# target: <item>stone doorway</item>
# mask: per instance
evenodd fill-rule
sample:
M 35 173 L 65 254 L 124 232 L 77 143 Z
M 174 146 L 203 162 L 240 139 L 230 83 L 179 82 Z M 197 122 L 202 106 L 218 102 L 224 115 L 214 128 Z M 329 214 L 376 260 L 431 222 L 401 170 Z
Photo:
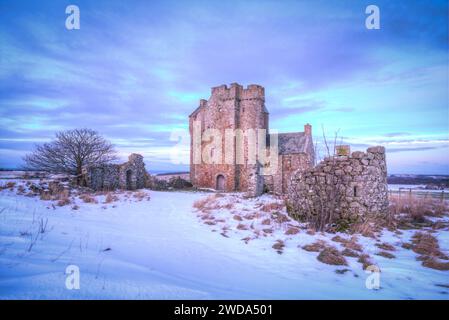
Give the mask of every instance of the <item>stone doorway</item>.
M 216 190 L 223 191 L 225 190 L 225 177 L 221 174 L 217 176 L 216 181 Z
M 131 190 L 133 189 L 132 178 L 132 170 L 127 170 L 126 173 L 126 188 L 127 190 Z

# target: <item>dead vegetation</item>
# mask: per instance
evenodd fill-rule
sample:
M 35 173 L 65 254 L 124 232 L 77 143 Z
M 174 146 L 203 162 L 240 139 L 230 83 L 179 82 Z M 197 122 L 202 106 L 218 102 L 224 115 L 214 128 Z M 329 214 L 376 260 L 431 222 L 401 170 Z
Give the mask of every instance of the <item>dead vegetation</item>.
M 105 198 L 104 204 L 105 203 L 107 204 L 112 203 L 118 201 L 119 199 L 115 194 L 108 192 Z
M 394 257 L 396 256 L 391 253 L 386 251 L 379 251 L 381 252 L 377 252 L 376 255 L 380 256 L 390 259 L 396 258 Z
M 223 197 L 223 195 L 221 194 L 214 194 L 198 200 L 194 202 L 193 207 L 200 212 L 205 213 L 207 213 L 213 210 L 224 209 L 230 210 L 234 207 L 234 203 L 229 203 L 221 204 L 216 200 Z
M 16 185 L 16 183 L 11 181 L 10 181 L 3 185 L 0 185 L 0 190 L 3 190 L 8 189 L 12 191 L 13 191 L 13 190 Z
M 299 228 L 295 227 L 290 227 L 286 230 L 285 235 L 294 235 L 299 233 L 299 231 L 300 233 Z
M 369 266 L 374 265 L 374 264 L 371 259 L 371 257 L 367 254 L 361 254 L 359 257 L 359 259 L 357 261 L 362 264 L 363 269 L 366 270 Z
M 422 265 L 429 268 L 440 270 L 449 270 L 449 257 L 441 251 L 437 240 L 431 233 L 416 232 L 412 238 L 411 244 L 411 248 L 414 252 L 418 254 L 417 260 L 422 261 Z
M 79 197 L 82 201 L 86 203 L 90 203 L 97 204 L 98 202 L 96 198 L 90 194 L 86 194 L 88 193 L 84 194 L 81 194 Z
M 442 199 L 433 198 L 429 196 L 419 197 L 410 193 L 405 195 L 390 195 L 389 202 L 390 200 L 390 212 L 394 219 L 395 225 L 400 229 L 419 229 L 425 227 L 433 227 L 435 223 L 431 221 L 428 217 L 442 217 L 448 213 L 449 209 L 448 203 Z
M 327 245 L 325 241 L 321 240 L 319 240 L 311 244 L 307 244 L 301 248 L 309 252 L 319 252 L 324 249 Z
M 321 251 L 317 257 L 318 260 L 323 263 L 331 265 L 347 265 L 347 262 L 344 256 L 334 247 L 327 246 L 329 247 L 326 247 L 322 250 Z
M 283 253 L 283 249 L 285 246 L 285 244 L 283 240 L 277 240 L 275 244 L 273 244 L 272 248 L 276 250 L 278 254 L 282 254 Z
M 260 210 L 264 212 L 279 211 L 283 210 L 285 207 L 286 206 L 282 203 L 276 202 L 272 202 L 270 203 L 266 203 L 261 206 Z
M 394 251 L 397 249 L 394 246 L 388 243 L 382 242 L 384 243 L 376 243 L 375 245 L 380 249 L 387 251 Z

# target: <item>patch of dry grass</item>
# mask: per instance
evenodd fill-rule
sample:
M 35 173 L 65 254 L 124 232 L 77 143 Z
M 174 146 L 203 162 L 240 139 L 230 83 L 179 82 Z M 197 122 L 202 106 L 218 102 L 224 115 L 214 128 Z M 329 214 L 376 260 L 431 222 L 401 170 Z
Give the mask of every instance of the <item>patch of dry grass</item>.
M 3 185 L 0 185 L 0 190 L 3 190 L 8 189 L 13 190 L 16 184 L 15 182 L 10 181 L 5 184 Z
M 357 261 L 362 264 L 363 269 L 366 270 L 369 266 L 374 265 L 374 264 L 371 259 L 371 257 L 367 254 L 361 254 L 359 257 L 359 259 Z
M 242 230 L 248 230 L 248 227 L 245 225 L 240 223 L 240 224 L 237 225 L 237 229 Z
M 278 254 L 282 254 L 283 253 L 283 249 L 285 246 L 285 244 L 283 240 L 278 240 L 273 244 L 272 248 L 276 250 Z
M 390 195 L 389 199 L 390 205 L 390 212 L 401 222 L 421 223 L 426 221 L 426 216 L 436 217 L 440 217 L 449 211 L 449 205 L 442 199 L 437 199 L 429 196 L 427 197 L 417 196 L 412 194 L 398 195 Z
M 309 244 L 305 245 L 301 248 L 309 252 L 319 252 L 324 249 L 327 245 L 325 241 L 321 240 L 317 240 L 317 241 L 311 244 Z
M 360 255 L 360 254 L 353 250 L 346 248 L 341 252 L 343 256 L 354 257 L 359 257 Z
M 204 198 L 200 199 L 194 202 L 193 207 L 199 211 L 203 212 L 207 210 L 210 210 L 210 207 L 214 204 L 216 199 L 216 195 L 211 195 Z
M 422 261 L 422 266 L 438 270 L 449 270 L 449 257 L 441 251 L 437 239 L 430 233 L 417 232 L 412 236 L 412 241 L 410 245 L 412 250 L 419 255 L 416 259 Z
M 271 215 L 272 220 L 280 224 L 290 221 L 290 220 L 287 215 L 283 214 L 279 212 L 273 212 Z
M 69 197 L 64 197 L 66 198 L 63 198 L 59 200 L 58 199 L 57 205 L 59 206 L 63 206 L 71 204 L 71 201 Z
M 396 258 L 395 255 L 392 254 L 392 253 L 385 251 L 379 251 L 381 252 L 377 252 L 376 255 L 384 257 L 390 259 Z
M 377 243 L 375 244 L 378 248 L 383 250 L 386 251 L 394 251 L 396 250 L 394 246 L 388 243 L 384 243 L 386 242 L 382 243 Z
M 106 195 L 104 203 L 108 204 L 114 202 L 118 201 L 119 199 L 116 195 L 110 192 Z
M 97 199 L 93 196 L 92 195 L 85 193 L 87 194 L 83 194 L 78 197 L 84 202 L 87 203 L 91 203 L 96 204 L 98 203 Z
M 423 266 L 434 269 L 444 271 L 448 271 L 449 269 L 449 262 L 444 262 L 440 261 L 433 257 L 429 257 L 423 261 L 422 264 Z
M 347 262 L 344 256 L 334 247 L 333 247 L 327 246 L 329 247 L 326 247 L 322 250 L 321 251 L 317 257 L 318 261 L 319 261 L 326 264 L 333 265 L 347 265 Z
M 299 228 L 295 227 L 290 227 L 286 230 L 285 234 L 288 235 L 294 235 L 299 233 L 300 232 Z
M 266 212 L 277 211 L 281 211 L 286 206 L 282 203 L 276 202 L 272 202 L 270 203 L 266 203 L 261 206 L 260 210 Z

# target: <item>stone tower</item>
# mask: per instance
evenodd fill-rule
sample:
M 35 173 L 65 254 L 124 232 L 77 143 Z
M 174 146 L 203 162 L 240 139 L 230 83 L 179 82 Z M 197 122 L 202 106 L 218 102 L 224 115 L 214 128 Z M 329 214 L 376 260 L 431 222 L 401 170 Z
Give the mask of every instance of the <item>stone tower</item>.
M 194 186 L 226 191 L 240 191 L 245 192 L 250 196 L 260 195 L 264 189 L 273 193 L 282 194 L 287 192 L 291 175 L 297 170 L 304 170 L 312 166 L 314 161 L 314 153 L 312 137 L 312 127 L 308 123 L 304 127 L 304 132 L 296 132 L 273 134 L 269 133 L 269 116 L 265 103 L 265 89 L 259 85 L 249 85 L 245 88 L 238 84 L 234 83 L 229 86 L 223 85 L 213 88 L 209 100 L 200 100 L 200 105 L 189 117 L 189 123 L 191 139 L 190 170 L 191 181 Z
M 268 130 L 268 114 L 265 104 L 265 98 L 264 87 L 257 85 L 250 85 L 246 88 L 234 82 L 229 88 L 225 85 L 212 88 L 209 100 L 200 100 L 200 105 L 189 117 L 189 123 L 191 138 L 191 160 L 190 172 L 192 184 L 203 187 L 226 191 L 246 191 L 251 190 L 252 193 L 261 193 L 261 188 L 248 185 L 250 180 L 257 181 L 257 185 L 261 185 L 258 177 L 254 177 L 254 173 L 258 176 L 257 163 L 252 163 L 250 159 L 255 156 L 254 146 L 248 145 L 248 139 L 243 139 L 243 148 L 238 148 L 235 137 L 228 140 L 230 134 L 238 135 L 253 130 L 256 135 L 258 129 Z M 226 152 L 226 141 L 231 141 L 232 153 Z M 205 159 L 210 155 L 211 160 Z M 222 147 L 215 147 L 216 143 Z M 211 143 L 214 139 L 213 147 Z

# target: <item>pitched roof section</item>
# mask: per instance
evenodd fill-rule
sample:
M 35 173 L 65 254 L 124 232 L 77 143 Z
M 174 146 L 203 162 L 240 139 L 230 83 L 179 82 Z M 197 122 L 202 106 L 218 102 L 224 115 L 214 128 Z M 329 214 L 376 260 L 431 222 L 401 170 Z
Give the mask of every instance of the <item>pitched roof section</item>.
M 307 135 L 303 132 L 296 132 L 292 133 L 278 133 L 278 147 L 280 155 L 292 154 L 303 153 L 307 153 L 312 155 L 313 151 L 312 139 L 310 135 Z

